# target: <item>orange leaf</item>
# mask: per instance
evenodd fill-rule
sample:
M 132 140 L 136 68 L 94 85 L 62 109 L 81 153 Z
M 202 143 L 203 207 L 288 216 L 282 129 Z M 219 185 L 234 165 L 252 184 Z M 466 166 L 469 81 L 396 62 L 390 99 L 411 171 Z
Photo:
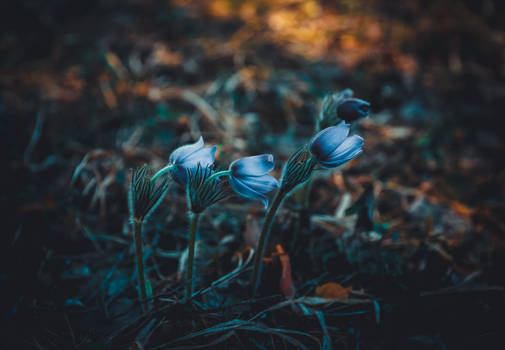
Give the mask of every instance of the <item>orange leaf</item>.
M 453 210 L 457 213 L 463 216 L 468 218 L 469 217 L 472 215 L 473 211 L 472 209 L 459 202 L 455 201 L 453 201 L 450 203 Z
M 330 282 L 317 287 L 315 292 L 315 296 L 322 298 L 331 299 L 348 299 L 349 294 L 352 290 L 352 286 L 348 287 L 343 287 L 339 284 L 334 282 Z
M 292 299 L 295 295 L 295 288 L 292 279 L 291 269 L 289 256 L 287 254 L 279 256 L 282 267 L 282 272 L 280 280 L 280 288 L 282 292 L 287 299 Z

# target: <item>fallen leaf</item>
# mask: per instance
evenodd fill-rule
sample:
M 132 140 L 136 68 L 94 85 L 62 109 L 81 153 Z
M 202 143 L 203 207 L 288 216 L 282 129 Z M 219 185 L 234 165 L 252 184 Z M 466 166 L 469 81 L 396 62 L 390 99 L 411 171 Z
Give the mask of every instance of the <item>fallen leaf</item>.
M 282 292 L 286 299 L 293 299 L 295 295 L 295 288 L 292 279 L 290 260 L 289 255 L 285 254 L 281 246 L 278 244 L 277 249 L 279 253 L 282 252 L 279 256 L 279 260 L 281 264 L 282 271 L 280 280 L 279 285 Z
M 315 292 L 315 296 L 318 297 L 328 299 L 348 299 L 349 294 L 352 290 L 352 286 L 348 287 L 343 287 L 339 284 L 334 282 L 329 282 L 317 287 Z
M 473 214 L 473 210 L 465 205 L 459 202 L 455 201 L 451 201 L 451 203 L 450 203 L 453 210 L 457 213 L 467 218 L 471 216 Z

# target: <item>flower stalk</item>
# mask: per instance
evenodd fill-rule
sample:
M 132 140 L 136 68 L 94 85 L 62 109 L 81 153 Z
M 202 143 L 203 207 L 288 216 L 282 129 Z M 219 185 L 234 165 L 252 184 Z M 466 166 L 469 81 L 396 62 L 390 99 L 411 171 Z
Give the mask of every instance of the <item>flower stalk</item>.
M 152 176 L 150 180 L 151 183 L 154 183 L 157 178 L 166 173 L 171 171 L 171 170 L 175 168 L 175 165 L 173 164 L 168 164 L 168 165 L 161 169 Z
M 251 279 L 251 285 L 253 289 L 253 296 L 257 293 L 261 280 L 263 260 L 265 250 L 273 223 L 275 217 L 284 199 L 290 194 L 299 186 L 303 184 L 310 178 L 316 164 L 316 161 L 308 150 L 306 144 L 297 150 L 289 159 L 284 169 L 280 184 L 280 188 L 268 210 L 258 242 L 257 252 L 255 257 L 253 273 Z
M 194 268 L 193 270 L 197 231 L 198 231 L 198 225 L 200 214 L 198 213 L 191 213 L 190 216 L 189 242 L 188 245 L 188 253 L 186 281 L 186 299 L 187 301 L 191 299 L 193 294 L 194 284 Z
M 133 171 L 130 187 L 128 194 L 128 203 L 130 215 L 130 220 L 132 224 L 136 251 L 137 269 L 139 281 L 140 296 L 144 311 L 147 311 L 148 307 L 146 284 L 143 262 L 143 256 L 142 235 L 143 225 L 164 198 L 168 190 L 168 178 L 158 184 L 151 181 L 148 175 L 149 171 L 148 166 L 145 165 L 140 168 Z
M 265 251 L 266 244 L 268 240 L 273 222 L 274 219 L 278 210 L 281 205 L 283 200 L 288 192 L 285 191 L 281 188 L 277 193 L 267 213 L 258 242 L 257 250 L 254 262 L 254 268 L 252 276 L 251 284 L 253 288 L 253 295 L 256 295 L 260 282 L 261 278 L 263 263 L 263 259 Z
M 211 181 L 220 177 L 225 176 L 229 176 L 233 173 L 229 170 L 223 170 L 225 171 L 221 171 L 213 173 L 213 174 L 206 179 L 204 185 L 205 185 Z
M 144 311 L 148 311 L 148 305 L 146 288 L 143 261 L 142 231 L 143 221 L 135 219 L 133 223 L 134 229 L 134 237 L 136 249 L 137 265 L 137 270 L 139 281 L 141 297 L 141 301 L 143 306 Z
M 296 201 L 299 207 L 298 214 L 296 220 L 295 229 L 293 237 L 291 241 L 291 246 L 296 247 L 298 239 L 302 230 L 302 224 L 306 219 L 308 214 L 309 206 L 309 200 L 312 187 L 312 175 L 305 183 L 301 185 L 294 195 Z

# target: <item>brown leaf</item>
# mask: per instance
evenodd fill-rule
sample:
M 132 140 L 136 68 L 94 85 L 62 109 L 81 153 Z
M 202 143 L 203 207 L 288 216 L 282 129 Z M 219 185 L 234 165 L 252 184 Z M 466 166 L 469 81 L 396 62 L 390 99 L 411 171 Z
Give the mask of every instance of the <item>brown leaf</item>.
M 349 294 L 352 290 L 352 286 L 348 287 L 343 287 L 339 284 L 334 282 L 330 282 L 317 287 L 315 292 L 315 296 L 318 297 L 328 299 L 347 299 L 349 296 Z
M 450 204 L 453 210 L 460 215 L 464 216 L 464 217 L 468 218 L 473 214 L 473 210 L 465 205 L 457 201 L 451 201 Z
M 281 264 L 282 270 L 279 285 L 282 292 L 287 299 L 293 299 L 295 295 L 295 288 L 292 279 L 290 260 L 289 256 L 284 253 L 282 246 L 278 245 L 276 246 L 279 256 L 279 260 Z

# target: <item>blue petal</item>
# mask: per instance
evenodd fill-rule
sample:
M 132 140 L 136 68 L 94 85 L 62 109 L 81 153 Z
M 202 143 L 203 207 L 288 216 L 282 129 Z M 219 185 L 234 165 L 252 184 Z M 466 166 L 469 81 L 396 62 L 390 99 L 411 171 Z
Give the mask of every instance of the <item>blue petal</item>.
M 276 178 L 268 174 L 260 176 L 240 177 L 239 180 L 246 185 L 255 191 L 261 193 L 267 193 L 272 191 L 278 188 L 279 184 Z
M 203 137 L 200 136 L 199 140 L 192 144 L 186 145 L 179 147 L 172 152 L 169 158 L 169 162 L 173 164 L 177 164 L 183 161 L 188 157 L 199 150 L 202 149 L 204 144 Z
M 339 105 L 337 109 L 337 115 L 339 118 L 348 122 L 352 122 L 357 120 L 361 118 L 365 118 L 368 114 L 370 107 L 370 103 L 366 101 L 360 99 L 354 98 L 349 98 Z
M 328 168 L 333 168 L 341 165 L 353 159 L 359 155 L 362 151 L 363 142 L 363 138 L 357 135 L 352 135 L 344 140 L 339 147 L 338 147 L 324 160 L 320 161 L 320 164 Z
M 274 168 L 274 158 L 272 154 L 263 154 L 259 155 L 241 158 L 231 163 L 229 168 L 232 172 L 233 176 L 239 177 L 246 176 L 260 176 L 265 174 L 270 171 Z
M 179 165 L 183 167 L 190 168 L 194 168 L 199 164 L 203 167 L 207 167 L 213 164 L 215 160 L 215 154 L 217 146 L 208 147 L 202 148 L 192 153 L 182 160 L 177 163 Z
M 234 191 L 240 195 L 246 198 L 258 200 L 262 201 L 266 209 L 268 206 L 268 198 L 264 195 L 251 187 L 247 184 L 251 184 L 241 179 L 239 179 L 232 176 L 229 178 L 230 184 Z
M 315 135 L 312 139 L 310 143 L 310 150 L 319 161 L 324 160 L 343 142 L 349 133 L 350 125 L 346 124 L 342 121 L 339 125 L 331 127 L 324 129 Z

